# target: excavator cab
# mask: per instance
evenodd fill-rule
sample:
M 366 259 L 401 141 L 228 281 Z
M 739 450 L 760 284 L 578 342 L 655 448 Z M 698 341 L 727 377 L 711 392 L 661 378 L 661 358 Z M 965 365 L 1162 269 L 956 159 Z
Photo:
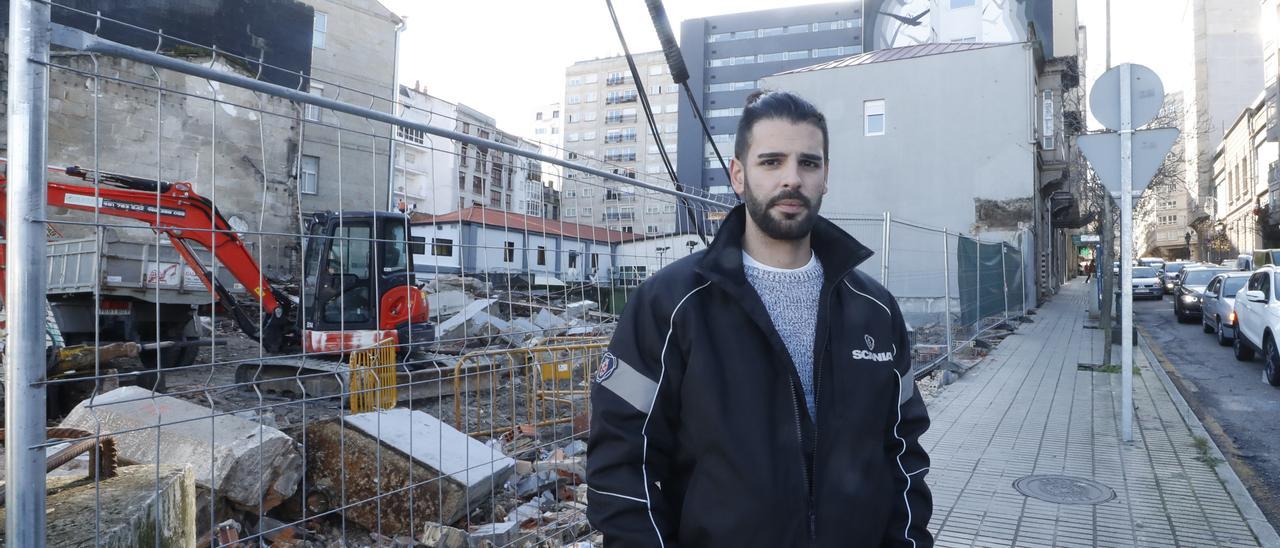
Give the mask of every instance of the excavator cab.
M 391 338 L 402 353 L 425 348 L 434 341 L 434 327 L 428 323 L 428 312 L 425 294 L 413 285 L 412 255 L 421 252 L 422 240 L 409 238 L 405 215 L 391 212 L 326 212 L 314 214 L 307 229 L 303 270 L 305 290 L 298 316 L 301 326 L 303 348 L 309 352 L 346 352 L 368 347 Z

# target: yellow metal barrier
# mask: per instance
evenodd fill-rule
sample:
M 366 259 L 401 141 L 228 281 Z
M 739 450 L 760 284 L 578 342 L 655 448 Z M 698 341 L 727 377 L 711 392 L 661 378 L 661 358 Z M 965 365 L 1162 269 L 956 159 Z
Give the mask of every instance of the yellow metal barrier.
M 608 346 L 608 339 L 599 337 L 576 337 L 571 339 L 561 338 L 548 339 L 555 342 L 572 342 L 576 344 L 554 344 L 523 348 L 471 352 L 461 357 L 455 366 L 453 374 L 454 386 L 454 405 L 455 427 L 470 434 L 494 435 L 499 433 L 489 430 L 468 432 L 462 410 L 463 400 L 462 372 L 465 366 L 478 358 L 500 356 L 527 356 L 527 363 L 514 366 L 509 373 L 514 378 L 517 369 L 524 368 L 528 424 L 536 427 L 549 426 L 572 421 L 573 417 L 542 420 L 534 420 L 537 414 L 536 404 L 540 401 L 573 405 L 575 401 L 565 396 L 584 396 L 589 407 L 589 389 L 560 388 L 563 381 L 572 384 L 575 377 L 575 361 L 580 359 L 586 362 L 577 376 L 587 383 L 593 371 L 590 355 L 595 352 L 602 352 Z M 491 369 L 486 373 L 492 376 L 495 372 Z
M 395 408 L 397 397 L 396 356 L 394 340 L 388 338 L 367 349 L 362 349 L 351 354 L 349 360 L 350 393 L 349 398 L 351 412 L 358 413 Z

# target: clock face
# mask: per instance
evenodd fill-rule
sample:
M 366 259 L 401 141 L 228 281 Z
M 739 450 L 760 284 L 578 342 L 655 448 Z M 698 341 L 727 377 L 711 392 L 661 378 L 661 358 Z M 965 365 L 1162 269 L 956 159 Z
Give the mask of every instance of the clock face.
M 937 0 L 884 0 L 876 17 L 876 25 L 873 44 L 876 49 L 881 49 L 908 46 L 937 41 L 937 33 L 934 26 Z

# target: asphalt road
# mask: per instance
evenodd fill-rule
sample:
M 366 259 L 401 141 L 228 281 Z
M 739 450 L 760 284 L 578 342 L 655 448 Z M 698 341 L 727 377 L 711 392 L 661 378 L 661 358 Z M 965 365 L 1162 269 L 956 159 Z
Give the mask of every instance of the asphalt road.
M 1173 314 L 1171 295 L 1160 301 L 1135 302 L 1135 322 L 1147 335 L 1153 351 L 1224 454 L 1273 526 L 1280 527 L 1280 389 L 1269 386 L 1262 378 L 1262 364 L 1259 358 L 1244 363 L 1236 360 L 1230 347 L 1219 346 L 1213 336 L 1203 332 L 1198 319 L 1193 323 L 1179 324 Z

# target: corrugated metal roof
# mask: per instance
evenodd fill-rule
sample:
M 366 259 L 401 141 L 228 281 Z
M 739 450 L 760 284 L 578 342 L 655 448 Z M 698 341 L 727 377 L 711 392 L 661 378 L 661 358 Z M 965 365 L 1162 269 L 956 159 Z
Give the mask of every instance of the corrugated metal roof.
M 559 236 L 599 242 L 618 243 L 639 239 L 640 235 L 575 223 L 547 219 L 483 207 L 472 207 L 463 210 L 437 215 L 414 213 L 410 215 L 410 223 L 415 225 L 462 222 L 471 223 L 518 232 L 526 232 L 552 236 Z
M 785 72 L 779 74 L 791 74 L 868 64 L 917 58 L 935 55 L 982 49 L 1010 45 L 1010 43 L 968 43 L 951 42 L 947 43 L 931 43 L 895 48 L 877 50 Z

